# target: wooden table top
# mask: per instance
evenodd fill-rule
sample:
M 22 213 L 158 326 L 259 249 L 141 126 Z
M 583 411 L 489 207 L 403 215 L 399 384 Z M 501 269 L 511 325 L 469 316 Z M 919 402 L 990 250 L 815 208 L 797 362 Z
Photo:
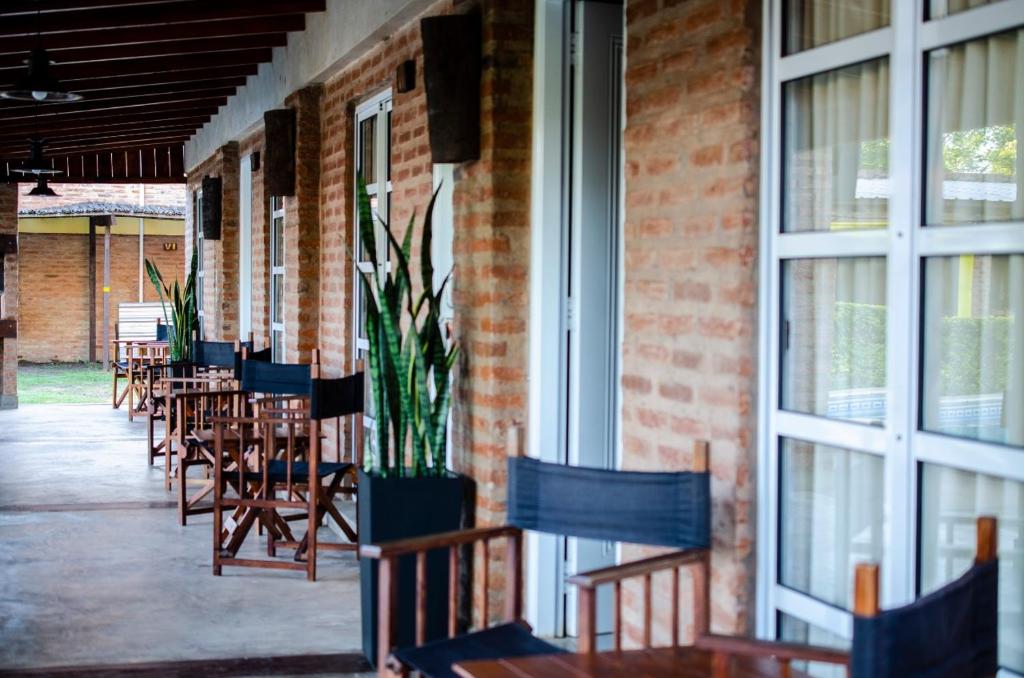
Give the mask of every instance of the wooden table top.
M 632 678 L 677 677 L 705 678 L 712 675 L 712 661 L 710 652 L 689 647 L 677 647 L 597 653 L 592 655 L 568 654 L 556 654 L 494 660 L 461 661 L 453 666 L 455 673 L 464 678 L 589 678 L 617 676 Z M 729 675 L 735 678 L 774 678 L 782 675 L 780 664 L 768 658 L 733 658 Z M 806 675 L 793 669 L 789 675 L 796 677 Z

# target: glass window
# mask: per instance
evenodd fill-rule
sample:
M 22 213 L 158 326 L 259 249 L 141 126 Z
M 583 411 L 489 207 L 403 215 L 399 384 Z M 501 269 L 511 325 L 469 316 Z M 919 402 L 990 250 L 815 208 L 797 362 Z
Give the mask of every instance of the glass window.
M 788 260 L 783 262 L 781 404 L 784 409 L 870 424 L 882 424 L 886 418 L 886 263 L 883 257 L 864 258 L 833 258 Z
M 362 173 L 364 180 L 367 184 L 373 184 L 377 182 L 375 163 L 375 136 L 377 115 L 373 115 L 364 119 L 360 123 L 360 135 L 361 147 L 358 155 L 359 159 L 359 169 Z
M 962 12 L 966 10 L 1000 1 L 1001 0 L 930 0 L 928 7 L 928 18 L 934 19 Z
M 853 573 L 856 564 L 869 561 L 879 562 L 882 555 L 883 459 L 877 456 L 794 439 L 781 438 L 780 583 L 831 604 L 847 608 L 852 606 Z
M 999 664 L 1019 672 L 1024 672 L 1024 528 L 1024 484 L 995 477 L 929 464 L 922 464 L 920 566 L 920 594 L 924 595 L 957 578 L 971 567 L 976 550 L 976 518 L 982 515 L 992 515 L 998 518 L 998 554 L 1000 561 L 999 604 Z
M 889 86 L 888 61 L 883 58 L 785 83 L 783 91 L 784 105 L 783 231 L 792 232 L 885 228 L 887 224 L 890 191 L 889 170 L 888 91 Z
M 779 641 L 808 645 L 846 650 L 850 649 L 850 642 L 843 638 L 820 627 L 784 613 L 778 612 L 777 634 Z M 846 678 L 846 671 L 844 667 L 818 662 L 793 662 L 794 668 L 816 678 Z
M 1020 138 L 1024 127 L 1024 97 L 1019 96 L 1024 75 L 1024 30 L 1017 30 L 929 52 L 927 60 L 928 72 L 926 218 L 928 225 L 945 225 L 1024 220 L 1024 192 Z
M 924 263 L 924 305 L 921 426 L 926 430 L 984 441 L 1024 446 L 1024 278 L 1024 254 L 1019 255 L 930 257 Z
M 890 22 L 890 0 L 785 0 L 785 53 L 789 54 L 818 46 L 887 26 Z

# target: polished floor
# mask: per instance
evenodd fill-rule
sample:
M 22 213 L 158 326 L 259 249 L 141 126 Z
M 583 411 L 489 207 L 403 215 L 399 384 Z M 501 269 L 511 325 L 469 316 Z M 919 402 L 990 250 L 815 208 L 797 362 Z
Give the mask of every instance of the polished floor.
M 220 578 L 211 575 L 212 521 L 209 515 L 191 517 L 187 527 L 178 527 L 172 495 L 163 489 L 163 468 L 146 465 L 144 420 L 129 423 L 124 411 L 97 405 L 33 405 L 0 412 L 0 670 L 45 669 L 252 658 L 358 654 L 360 642 L 358 567 L 353 553 L 322 552 L 318 564 L 318 582 L 308 583 L 300 573 L 228 568 Z M 259 549 L 254 532 L 249 549 Z

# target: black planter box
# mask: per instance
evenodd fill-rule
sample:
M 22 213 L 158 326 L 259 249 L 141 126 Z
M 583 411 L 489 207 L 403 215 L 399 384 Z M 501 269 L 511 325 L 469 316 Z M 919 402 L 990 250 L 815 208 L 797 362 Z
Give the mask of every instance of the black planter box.
M 462 527 L 467 479 L 463 476 L 452 474 L 445 477 L 407 478 L 384 478 L 359 470 L 358 500 L 359 544 L 378 543 L 457 530 Z M 448 599 L 448 550 L 438 550 L 427 555 L 427 641 L 447 637 Z M 364 558 L 360 562 L 361 609 L 363 653 L 375 668 L 377 660 L 378 600 L 378 561 Z M 399 619 L 395 643 L 398 648 L 415 644 L 415 555 L 399 558 L 398 581 Z

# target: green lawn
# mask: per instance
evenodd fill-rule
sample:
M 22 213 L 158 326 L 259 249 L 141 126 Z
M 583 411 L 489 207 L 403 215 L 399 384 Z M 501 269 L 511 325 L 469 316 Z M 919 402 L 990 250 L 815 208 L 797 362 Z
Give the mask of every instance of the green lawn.
M 85 363 L 23 363 L 19 364 L 18 381 L 18 400 L 20 404 L 85 404 L 110 402 L 111 394 L 111 376 L 109 371 L 104 371 L 101 364 Z

